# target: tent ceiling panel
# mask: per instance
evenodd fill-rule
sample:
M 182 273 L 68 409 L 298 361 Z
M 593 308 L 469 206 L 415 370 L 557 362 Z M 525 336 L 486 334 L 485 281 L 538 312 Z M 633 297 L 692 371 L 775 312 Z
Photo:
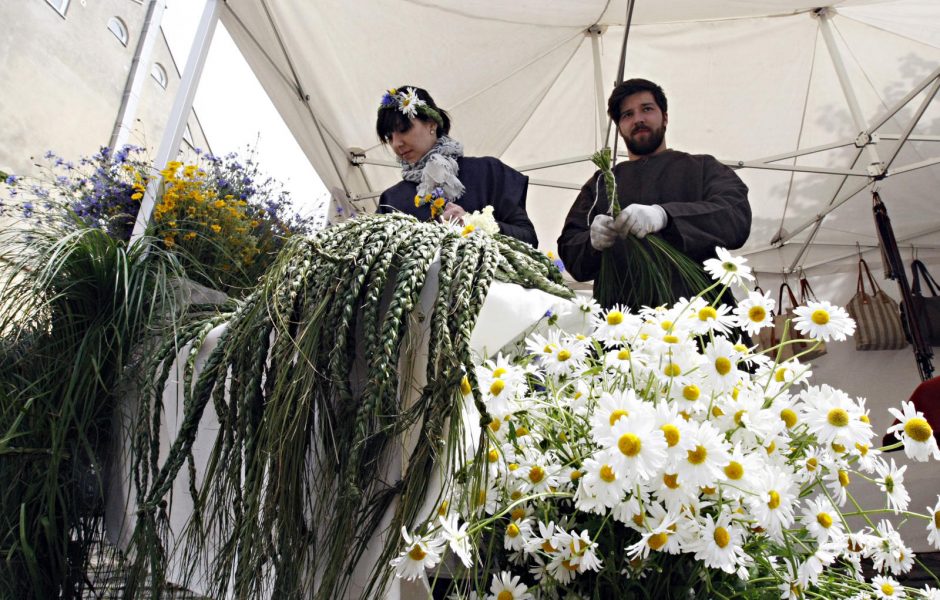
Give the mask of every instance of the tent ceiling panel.
M 516 167 L 590 155 L 600 144 L 594 58 L 588 26 L 601 23 L 600 49 L 603 95 L 608 93 L 616 76 L 627 0 L 477 0 L 377 0 L 366 2 L 279 0 L 228 0 L 222 19 L 324 181 L 353 195 L 381 190 L 398 180 L 397 169 L 374 165 L 354 166 L 345 158 L 348 148 L 364 148 L 369 161 L 390 161 L 394 157 L 377 143 L 374 131 L 375 108 L 385 87 L 407 83 L 427 87 L 454 118 L 453 133 L 472 155 L 493 155 Z M 770 166 L 865 171 L 875 158 L 889 157 L 928 91 L 922 92 L 877 130 L 882 137 L 872 151 L 851 144 L 865 124 L 877 118 L 940 67 L 940 5 L 931 0 L 860 0 L 828 3 L 835 60 L 814 10 L 821 3 L 801 0 L 674 0 L 636 3 L 627 56 L 627 76 L 646 76 L 663 84 L 670 99 L 669 147 L 712 155 L 733 165 L 824 145 L 832 149 L 776 161 Z M 777 272 L 798 256 L 811 265 L 845 255 L 844 246 L 874 240 L 868 179 L 745 168 L 738 171 L 750 188 L 755 225 L 745 250 L 757 268 Z M 940 223 L 940 204 L 933 201 L 940 182 L 940 163 L 878 181 L 900 240 L 917 235 L 920 244 L 940 246 L 940 234 L 924 234 L 925 224 Z M 594 167 L 584 162 L 530 171 L 529 208 L 543 247 L 551 250 L 577 189 L 560 189 L 540 184 L 555 181 L 577 188 L 589 178 Z M 891 167 L 901 168 L 940 157 L 940 141 L 908 142 Z M 919 136 L 940 136 L 940 101 L 932 100 L 914 131 Z M 781 236 L 787 246 L 767 250 Z M 837 71 L 838 59 L 845 68 L 842 82 Z M 851 111 L 849 97 L 857 100 L 858 113 Z M 848 259 L 841 268 L 854 268 Z

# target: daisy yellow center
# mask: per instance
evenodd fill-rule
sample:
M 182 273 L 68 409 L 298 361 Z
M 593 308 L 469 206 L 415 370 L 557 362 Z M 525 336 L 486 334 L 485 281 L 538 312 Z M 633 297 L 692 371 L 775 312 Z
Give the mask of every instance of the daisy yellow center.
M 830 318 L 829 314 L 826 310 L 820 309 L 816 309 L 811 315 L 811 319 L 815 324 L 820 325 L 825 325 L 829 322 Z
M 741 425 L 742 423 L 743 418 L 747 411 L 742 409 L 736 412 L 733 417 L 734 421 L 737 425 Z
M 519 490 L 514 490 L 510 495 L 511 501 L 515 501 L 519 500 L 522 496 L 522 492 Z
M 667 473 L 663 475 L 663 481 L 666 486 L 671 489 L 677 489 L 679 486 L 677 479 L 678 479 L 678 474 L 671 474 Z
M 718 406 L 717 405 L 712 407 L 711 413 L 713 417 L 717 418 L 723 416 L 724 414 L 723 410 Z
M 706 306 L 698 312 L 698 317 L 700 321 L 705 321 L 717 318 L 717 313 L 716 309 L 710 306 Z
M 622 312 L 618 311 L 611 311 L 606 318 L 608 324 L 613 326 L 621 324 L 624 320 L 624 316 Z
M 544 540 L 541 546 L 542 550 L 546 552 L 547 553 L 553 553 L 557 551 L 557 549 L 551 544 L 550 540 Z
M 707 450 L 703 445 L 699 445 L 693 450 L 687 451 L 687 458 L 690 463 L 697 465 L 704 463 L 707 457 Z
M 707 486 L 702 486 L 701 489 L 702 493 L 706 495 L 713 495 L 717 492 L 716 488 Z
M 755 323 L 759 323 L 764 321 L 766 317 L 766 310 L 761 306 L 752 306 L 748 311 L 748 318 Z
M 630 433 L 622 434 L 618 441 L 618 448 L 625 456 L 634 457 L 640 453 L 642 445 L 640 438 L 634 434 Z
M 541 482 L 545 476 L 545 471 L 540 466 L 536 465 L 531 468 L 529 472 L 529 478 L 531 482 L 536 484 Z
M 940 529 L 940 511 L 936 511 L 938 512 L 935 512 L 933 518 L 935 527 L 939 529 Z
M 505 386 L 505 382 L 500 379 L 495 379 L 492 383 L 490 387 L 490 392 L 493 396 L 497 396 L 504 390 Z
M 818 466 L 818 459 L 814 457 L 810 457 L 806 462 L 806 466 L 808 471 L 815 471 Z
M 843 487 L 847 487 L 850 483 L 850 478 L 848 472 L 844 470 L 838 470 L 838 478 L 839 482 Z
M 508 537 L 513 538 L 517 537 L 520 533 L 519 527 L 514 523 L 510 523 L 506 529 L 506 533 Z
M 502 590 L 498 595 L 496 599 L 497 600 L 512 600 L 515 598 L 514 597 L 513 593 L 507 590 Z
M 547 354 L 551 354 L 554 350 L 554 346 L 552 344 L 548 344 L 543 347 L 543 352 Z
M 525 427 L 523 426 L 519 426 L 521 427 L 516 428 L 516 437 L 522 437 L 528 434 L 529 430 Z
M 674 425 L 670 424 L 666 424 L 661 427 L 665 438 L 669 447 L 673 447 L 677 445 L 680 440 L 680 432 L 678 428 Z
M 684 398 L 689 401 L 696 401 L 699 397 L 701 393 L 700 388 L 693 384 L 691 384 L 684 387 L 682 393 Z
M 629 350 L 625 349 L 621 349 L 618 353 L 617 356 L 618 360 L 629 360 L 631 356 L 631 354 Z
M 861 443 L 856 443 L 855 446 L 861 456 L 867 456 L 867 454 L 869 450 L 869 446 L 860 444 Z
M 789 429 L 795 426 L 798 421 L 797 415 L 795 411 L 789 408 L 786 408 L 780 411 L 780 417 L 784 422 L 787 428 Z
M 844 453 L 846 449 L 843 445 L 834 442 L 830 445 L 833 450 L 833 451 L 839 454 Z
M 665 331 L 670 331 L 673 327 L 673 322 L 671 321 L 666 320 L 661 323 L 661 328 Z
M 681 370 L 679 366 L 672 362 L 668 362 L 665 366 L 663 370 L 664 375 L 668 377 L 675 377 L 681 374 Z
M 729 358 L 721 356 L 716 359 L 714 364 L 717 372 L 721 375 L 726 375 L 730 372 L 732 368 L 732 364 Z
M 677 336 L 670 334 L 668 334 L 663 337 L 663 341 L 666 343 L 671 344 L 675 344 L 679 342 L 679 338 Z
M 462 395 L 466 396 L 470 394 L 472 390 L 471 391 L 471 386 L 468 379 L 465 375 L 461 380 L 460 385 L 460 390 Z
M 737 343 L 733 345 L 734 350 L 741 353 L 747 354 L 749 349 L 742 343 Z
M 477 228 L 473 225 L 471 224 L 467 224 L 463 229 L 461 233 L 462 236 L 465 237 L 472 233 Z
M 772 509 L 776 509 L 780 506 L 780 502 L 781 502 L 779 493 L 775 490 L 771 490 L 769 493 L 769 499 L 767 503 L 768 507 Z
M 491 449 L 488 453 L 488 459 L 490 463 L 495 463 L 498 459 L 498 453 L 495 449 Z
M 561 362 L 565 362 L 571 358 L 571 352 L 565 349 L 563 349 L 558 352 L 557 359 Z
M 868 415 L 867 414 L 863 414 L 859 416 L 859 420 L 865 423 L 870 424 L 870 419 Z
M 506 369 L 501 367 L 497 367 L 493 372 L 492 374 L 494 378 L 498 378 L 501 377 L 507 373 Z
M 562 565 L 566 570 L 571 571 L 576 571 L 579 569 L 579 565 L 574 564 L 573 565 L 569 559 L 566 559 L 562 561 Z
M 610 466 L 605 464 L 601 467 L 600 472 L 600 478 L 604 481 L 608 483 L 613 483 L 616 479 L 616 474 Z
M 845 427 L 849 422 L 849 416 L 847 410 L 840 408 L 832 408 L 827 415 L 827 420 L 829 424 L 835 427 Z
M 888 582 L 884 582 L 880 586 L 882 593 L 889 597 L 893 595 L 894 591 L 894 587 Z
M 765 449 L 766 453 L 769 455 L 773 453 L 776 449 L 776 446 L 775 441 L 771 441 L 771 442 Z
M 576 481 L 580 479 L 582 475 L 582 473 L 578 470 L 571 471 L 569 478 L 570 476 L 571 481 Z
M 411 559 L 415 561 L 421 561 L 425 558 L 427 553 L 416 543 L 409 552 L 408 554 Z
M 894 491 L 894 483 L 892 475 L 887 475 L 884 480 L 885 491 L 889 494 Z
M 621 417 L 629 415 L 628 411 L 621 409 L 617 409 L 612 411 L 609 418 L 609 422 L 612 427 Z
M 654 550 L 658 550 L 664 546 L 668 540 L 668 535 L 665 533 L 658 533 L 651 535 L 647 542 L 650 548 Z
M 477 501 L 477 505 L 481 506 L 485 504 L 487 499 L 487 491 L 484 489 L 480 489 L 478 492 Z
M 833 520 L 829 514 L 825 512 L 821 512 L 817 514 L 816 520 L 818 524 L 824 528 L 828 529 L 832 526 Z
M 743 465 L 736 461 L 731 461 L 724 469 L 726 476 L 731 480 L 738 480 L 742 478 L 744 473 Z
M 510 463 L 507 468 L 510 472 L 514 472 L 515 471 L 519 468 L 519 464 L 515 463 Z
M 644 515 L 645 514 L 641 513 L 633 516 L 631 519 L 634 523 L 636 525 L 639 527 L 643 526 L 644 520 Z
M 559 441 L 563 442 L 563 443 L 568 441 L 568 438 L 565 432 L 559 432 L 558 437 Z
M 722 263 L 722 267 L 726 272 L 730 272 L 733 273 L 737 271 L 737 266 L 735 263 L 728 261 Z
M 491 431 L 496 432 L 500 429 L 501 425 L 501 420 L 495 417 L 489 422 L 489 427 Z
M 781 383 L 785 381 L 787 369 L 785 367 L 777 370 L 774 375 L 775 382 Z
M 723 527 L 720 526 L 715 528 L 713 538 L 716 544 L 721 548 L 725 548 L 730 542 L 730 535 L 728 531 Z
M 904 426 L 904 431 L 907 436 L 916 441 L 922 443 L 926 442 L 929 440 L 933 433 L 931 426 L 924 418 L 914 417 L 915 418 L 908 419 Z

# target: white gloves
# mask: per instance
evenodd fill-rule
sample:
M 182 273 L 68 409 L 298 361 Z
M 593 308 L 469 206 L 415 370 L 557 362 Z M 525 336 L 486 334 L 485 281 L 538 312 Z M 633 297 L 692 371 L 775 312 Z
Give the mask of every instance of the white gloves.
M 649 234 L 662 230 L 668 224 L 668 215 L 660 205 L 650 205 L 632 204 L 621 210 L 616 219 L 604 214 L 597 215 L 591 223 L 590 236 L 592 246 L 597 250 L 602 251 L 612 246 L 617 238 L 632 235 L 642 239 Z
M 598 214 L 593 220 L 590 227 L 590 237 L 592 246 L 597 250 L 601 251 L 611 247 L 620 233 L 614 224 L 614 219 L 608 215 L 604 214 Z
M 614 225 L 623 236 L 630 234 L 642 239 L 651 233 L 657 232 L 666 227 L 668 221 L 667 212 L 659 205 L 630 204 L 619 213 Z

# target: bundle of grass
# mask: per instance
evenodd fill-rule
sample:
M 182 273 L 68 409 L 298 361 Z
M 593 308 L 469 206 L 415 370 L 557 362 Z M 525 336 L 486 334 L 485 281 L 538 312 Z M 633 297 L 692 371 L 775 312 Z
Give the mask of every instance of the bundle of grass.
M 0 598 L 26 598 L 81 597 L 90 548 L 100 533 L 104 470 L 118 383 L 134 360 L 141 342 L 176 314 L 172 281 L 183 273 L 176 260 L 147 239 L 130 249 L 102 230 L 60 221 L 28 229 L 8 229 L 0 248 L 0 427 Z
M 413 523 L 428 491 L 428 475 L 436 463 L 455 474 L 469 461 L 459 443 L 463 388 L 470 388 L 484 423 L 488 420 L 477 388 L 469 340 L 491 283 L 497 280 L 538 288 L 561 297 L 573 296 L 547 257 L 514 239 L 475 232 L 465 236 L 457 230 L 396 214 L 358 218 L 309 238 L 292 238 L 258 288 L 232 311 L 183 326 L 180 339 L 168 341 L 154 356 L 149 393 L 144 395 L 139 415 L 136 473 L 139 503 L 132 547 L 138 575 L 152 590 L 161 587 L 170 551 L 163 502 L 185 463 L 194 477 L 191 452 L 201 419 L 210 401 L 221 425 L 199 485 L 191 484 L 194 512 L 177 560 L 209 574 L 201 583 L 209 596 L 338 598 L 350 593 L 377 598 L 390 577 L 388 561 L 398 553 L 400 525 Z M 433 262 L 439 259 L 437 289 L 430 315 L 425 383 L 411 403 L 403 400 L 412 381 L 398 369 L 411 318 Z M 179 344 L 190 346 L 184 370 L 185 389 L 184 416 L 178 436 L 161 464 L 154 441 L 164 387 Z M 385 545 L 362 590 L 352 591 L 349 580 L 383 517 L 396 499 Z M 419 434 L 399 481 L 382 481 L 396 438 L 409 429 Z M 212 328 L 227 326 L 198 374 L 193 363 Z

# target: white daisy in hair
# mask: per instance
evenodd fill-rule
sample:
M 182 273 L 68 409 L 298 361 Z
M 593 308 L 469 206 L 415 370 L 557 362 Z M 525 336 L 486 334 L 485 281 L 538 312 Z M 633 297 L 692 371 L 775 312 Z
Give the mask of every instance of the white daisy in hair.
M 762 328 L 773 326 L 773 313 L 776 303 L 769 292 L 750 291 L 747 297 L 738 302 L 738 306 L 733 310 L 736 318 L 736 325 L 751 335 L 757 335 Z
M 901 422 L 888 428 L 888 433 L 892 433 L 903 442 L 905 455 L 909 458 L 920 461 L 928 461 L 931 457 L 940 461 L 940 451 L 931 426 L 922 413 L 916 409 L 913 403 L 905 400 L 902 404 L 902 412 L 894 408 L 889 408 L 889 412 Z
M 910 497 L 904 484 L 904 473 L 907 469 L 907 465 L 897 467 L 892 457 L 890 465 L 883 460 L 875 466 L 878 476 L 875 481 L 881 491 L 885 493 L 890 507 L 896 512 L 905 511 L 909 505 Z
M 395 571 L 397 577 L 409 580 L 420 579 L 427 583 L 426 570 L 434 568 L 440 562 L 443 545 L 443 540 L 433 536 L 422 536 L 415 533 L 411 534 L 403 526 L 401 532 L 404 543 L 404 549 L 401 554 L 390 562 Z
M 404 114 L 414 119 L 417 115 L 417 110 L 419 106 L 426 105 L 425 101 L 419 98 L 415 89 L 409 86 L 404 92 L 399 92 L 399 110 Z
M 814 538 L 821 544 L 829 541 L 840 542 L 844 539 L 844 530 L 840 513 L 825 496 L 820 495 L 814 499 L 806 501 L 805 507 L 800 518 L 801 523 Z
M 749 266 L 745 265 L 747 259 L 743 257 L 731 255 L 725 248 L 715 247 L 717 258 L 707 259 L 704 263 L 705 269 L 715 281 L 718 281 L 727 285 L 744 285 L 744 280 L 753 281 L 754 277 Z
M 517 575 L 513 575 L 507 571 L 503 571 L 498 575 L 494 574 L 491 584 L 490 593 L 487 597 L 487 600 L 532 600 L 532 594 L 528 592 L 527 586 L 521 582 L 521 577 Z
M 928 516 L 931 517 L 926 528 L 928 533 L 927 541 L 940 551 L 940 496 L 938 496 L 937 503 L 932 507 L 928 507 L 927 512 Z
M 826 341 L 832 340 L 841 341 L 854 334 L 856 326 L 854 321 L 843 308 L 832 304 L 826 301 L 809 301 L 806 306 L 799 306 L 794 309 L 795 317 L 793 321 L 793 326 L 796 331 L 811 339 Z
M 630 312 L 628 308 L 620 304 L 616 304 L 608 310 L 593 316 L 592 320 L 594 328 L 593 337 L 605 343 L 616 344 L 630 340 L 636 336 L 641 324 L 640 317 Z

